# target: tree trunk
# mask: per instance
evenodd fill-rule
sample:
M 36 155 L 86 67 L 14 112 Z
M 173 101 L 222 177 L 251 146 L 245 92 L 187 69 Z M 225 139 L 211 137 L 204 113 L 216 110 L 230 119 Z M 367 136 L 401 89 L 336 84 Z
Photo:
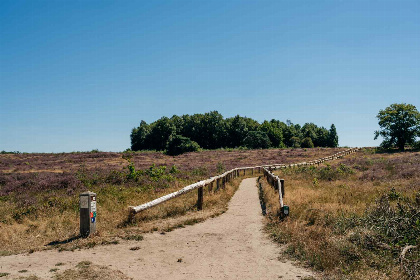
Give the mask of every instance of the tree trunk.
M 399 150 L 404 151 L 405 149 L 405 140 L 403 139 L 399 139 L 398 138 L 397 143 Z

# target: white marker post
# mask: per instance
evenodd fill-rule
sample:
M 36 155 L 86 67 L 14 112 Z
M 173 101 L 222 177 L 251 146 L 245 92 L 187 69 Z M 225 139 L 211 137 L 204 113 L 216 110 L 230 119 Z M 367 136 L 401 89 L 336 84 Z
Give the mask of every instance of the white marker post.
M 96 193 L 88 191 L 87 192 L 81 193 L 79 197 L 80 197 L 80 233 L 82 237 L 86 238 L 91 234 L 95 233 L 96 229 L 97 210 Z

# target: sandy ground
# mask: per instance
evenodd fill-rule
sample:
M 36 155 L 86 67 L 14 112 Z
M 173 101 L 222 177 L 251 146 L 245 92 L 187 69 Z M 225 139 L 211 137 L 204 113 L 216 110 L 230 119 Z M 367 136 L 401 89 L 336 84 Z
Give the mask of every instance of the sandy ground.
M 119 270 L 129 277 L 137 279 L 301 279 L 312 274 L 307 270 L 297 267 L 290 262 L 278 261 L 279 253 L 281 248 L 270 241 L 262 231 L 263 223 L 255 178 L 243 180 L 238 190 L 230 201 L 228 211 L 222 215 L 208 220 L 202 223 L 175 230 L 166 234 L 154 233 L 144 235 L 144 241 L 124 241 L 116 245 L 99 246 L 72 252 L 44 251 L 28 254 L 0 257 L 0 272 L 11 274 L 2 279 L 13 279 L 23 276 L 35 275 L 43 279 L 49 279 L 68 268 L 74 268 L 77 263 L 87 260 L 99 265 L 105 265 L 114 270 Z M 59 268 L 59 272 L 49 272 L 53 268 Z M 134 247 L 141 247 L 137 250 L 129 250 Z M 58 263 L 65 263 L 61 266 L 54 266 Z M 28 272 L 18 272 L 26 269 Z

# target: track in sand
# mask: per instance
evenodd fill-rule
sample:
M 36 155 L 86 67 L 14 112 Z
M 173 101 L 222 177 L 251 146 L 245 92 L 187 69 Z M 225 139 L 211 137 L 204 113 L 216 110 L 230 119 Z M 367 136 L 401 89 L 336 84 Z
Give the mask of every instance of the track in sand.
M 128 277 L 135 279 L 291 279 L 301 279 L 306 276 L 312 275 L 310 271 L 297 267 L 290 262 L 278 261 L 279 253 L 281 248 L 268 239 L 263 230 L 263 219 L 259 202 L 255 178 L 244 179 L 239 188 L 231 200 L 227 212 L 218 217 L 209 219 L 202 223 L 175 230 L 166 234 L 152 233 L 144 235 L 144 240 L 140 242 L 130 241 L 122 241 L 119 245 L 99 246 L 94 248 L 71 252 L 67 251 L 59 252 L 55 250 L 36 252 L 32 254 L 28 254 L 0 257 L 0 272 L 11 273 L 4 279 L 12 279 L 22 276 L 35 275 L 43 279 L 48 279 L 68 268 L 73 268 L 81 261 L 86 260 L 98 265 L 106 266 L 114 270 L 118 270 Z M 59 262 L 64 263 L 58 272 L 49 272 Z M 129 250 L 135 246 L 141 247 L 137 250 Z M 17 271 L 28 270 L 22 274 Z

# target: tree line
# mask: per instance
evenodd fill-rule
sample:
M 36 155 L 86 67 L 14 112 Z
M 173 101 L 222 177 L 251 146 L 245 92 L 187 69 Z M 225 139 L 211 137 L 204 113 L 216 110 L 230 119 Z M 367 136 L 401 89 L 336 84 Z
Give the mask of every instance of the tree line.
M 216 111 L 203 114 L 185 115 L 179 116 L 175 115 L 171 118 L 163 117 L 154 122 L 149 124 L 142 120 L 139 126 L 132 129 L 131 136 L 131 150 L 135 151 L 142 150 L 156 150 L 160 151 L 165 150 L 170 154 L 178 154 L 189 151 L 194 151 L 200 148 L 208 149 L 227 148 L 245 147 L 250 148 L 271 148 L 302 147 L 306 148 L 317 147 L 338 147 L 338 136 L 334 124 L 332 124 L 329 130 L 323 127 L 319 127 L 313 123 L 305 123 L 302 127 L 298 124 L 293 124 L 289 119 L 286 123 L 274 119 L 260 123 L 252 118 L 237 116 L 230 118 L 224 118 L 221 114 Z

